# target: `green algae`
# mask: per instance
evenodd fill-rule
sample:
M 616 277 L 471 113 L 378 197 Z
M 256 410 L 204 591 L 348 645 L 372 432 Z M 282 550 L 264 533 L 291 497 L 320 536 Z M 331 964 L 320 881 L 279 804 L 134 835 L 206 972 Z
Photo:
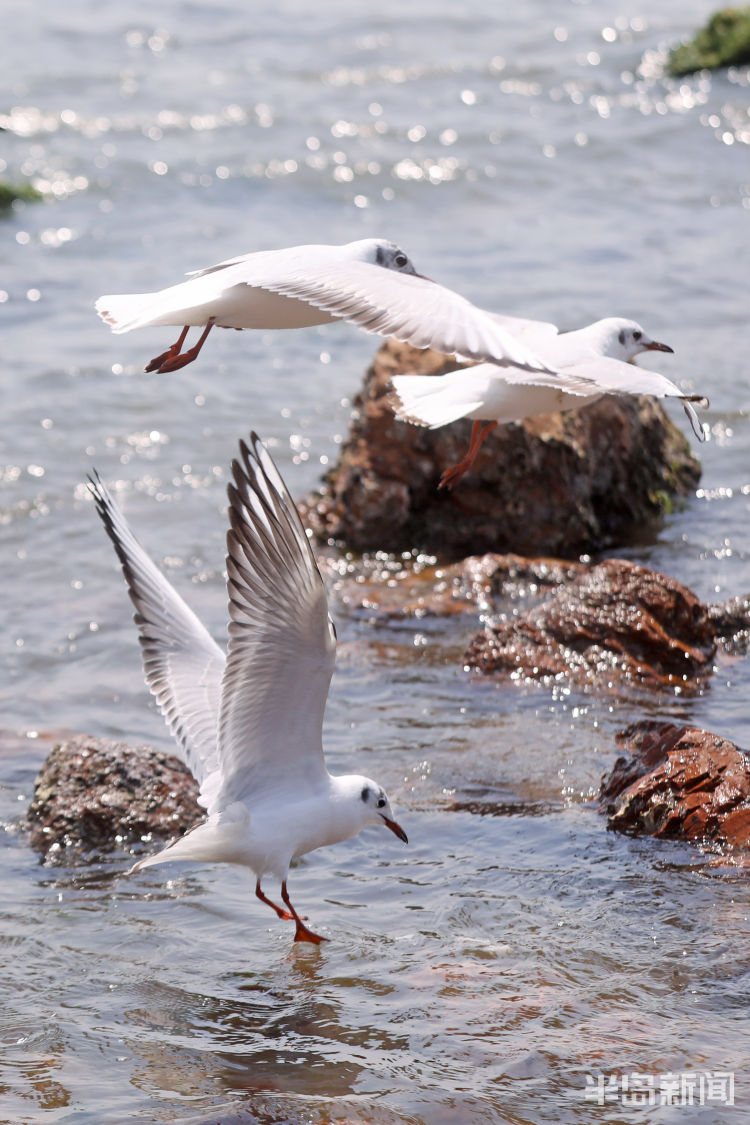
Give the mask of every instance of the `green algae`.
M 26 202 L 35 202 L 39 201 L 43 198 L 42 194 L 29 184 L 13 184 L 0 182 L 0 212 L 8 210 L 18 200 Z
M 724 9 L 715 13 L 693 39 L 672 49 L 667 66 L 668 73 L 673 76 L 681 76 L 700 70 L 750 64 L 750 7 Z

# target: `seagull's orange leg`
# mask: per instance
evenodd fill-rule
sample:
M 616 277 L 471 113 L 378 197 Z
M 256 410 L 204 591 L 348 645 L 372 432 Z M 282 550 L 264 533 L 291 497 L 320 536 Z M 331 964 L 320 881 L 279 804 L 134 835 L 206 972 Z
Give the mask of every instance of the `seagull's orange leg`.
M 199 354 L 215 322 L 215 318 L 211 317 L 196 344 L 185 352 L 180 354 L 176 353 L 166 358 L 156 369 L 157 373 L 165 373 L 177 370 L 194 361 Z M 184 339 L 187 328 L 185 328 L 180 338 L 174 347 L 178 347 Z M 151 370 L 155 359 L 147 370 Z
M 281 885 L 282 899 L 288 907 L 296 923 L 295 941 L 307 941 L 315 944 L 319 944 L 327 939 L 314 933 L 305 926 L 301 916 L 298 915 L 289 898 L 285 880 Z
M 188 332 L 190 326 L 185 326 L 182 331 L 177 341 L 165 352 L 151 360 L 144 370 L 147 372 L 157 371 L 161 367 L 163 363 L 179 354 Z
M 460 462 L 444 471 L 438 485 L 439 489 L 447 488 L 452 489 L 471 468 L 485 439 L 498 424 L 496 420 L 477 420 L 473 424 L 469 448 L 466 455 Z
M 268 898 L 261 890 L 260 879 L 257 879 L 255 893 L 257 898 L 275 910 L 279 918 L 286 920 L 293 920 L 294 916 Z

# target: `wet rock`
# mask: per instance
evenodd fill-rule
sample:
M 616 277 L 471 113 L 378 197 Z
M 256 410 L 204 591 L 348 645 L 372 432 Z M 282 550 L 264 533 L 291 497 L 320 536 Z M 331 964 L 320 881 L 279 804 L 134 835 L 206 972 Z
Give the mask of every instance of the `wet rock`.
M 338 463 L 327 474 L 323 488 L 300 504 L 303 519 L 320 541 L 335 540 L 356 551 L 423 549 L 447 560 L 471 553 L 512 550 L 520 554 L 574 557 L 583 552 L 626 541 L 662 515 L 675 497 L 689 493 L 700 478 L 700 469 L 683 434 L 654 399 L 606 397 L 580 411 L 548 415 L 497 428 L 485 442 L 472 472 L 451 492 L 436 490 L 441 471 L 464 456 L 472 424 L 466 420 L 432 431 L 396 420 L 389 402 L 391 376 L 399 372 L 441 373 L 460 366 L 447 357 L 388 340 L 379 350 L 355 401 L 356 414 Z
M 611 773 L 602 780 L 600 798 L 611 828 L 621 831 L 719 845 L 730 848 L 746 848 L 750 843 L 750 761 L 746 753 L 728 740 L 700 729 L 642 720 L 618 734 L 618 740 L 631 753 L 618 759 Z
M 708 604 L 708 613 L 717 636 L 721 640 L 725 650 L 734 654 L 744 654 L 750 646 L 750 596 L 739 596 L 722 603 Z
M 667 69 L 672 76 L 681 76 L 705 69 L 715 69 L 730 66 L 742 66 L 750 63 L 750 7 L 721 9 L 711 16 L 706 26 L 699 31 L 691 41 L 679 45 L 670 52 Z
M 177 758 L 146 746 L 131 746 L 124 743 L 79 734 L 55 745 L 44 763 L 35 783 L 34 794 L 27 813 L 33 847 L 44 855 L 64 849 L 105 850 L 153 837 L 165 841 L 180 836 L 205 815 L 197 803 L 198 785 L 184 764 Z
M 562 678 L 581 687 L 614 688 L 628 681 L 650 688 L 679 687 L 682 691 L 699 687 L 711 669 L 715 648 L 715 632 L 706 607 L 692 592 L 672 578 L 625 560 L 611 559 L 580 571 L 572 581 L 556 588 L 548 598 L 508 619 L 488 626 L 471 641 L 464 663 L 485 673 L 499 673 L 521 678 Z
M 584 563 L 544 557 L 527 558 L 511 553 L 502 554 L 488 553 L 480 556 L 470 556 L 452 568 L 459 577 L 461 588 L 471 593 L 478 607 L 482 609 L 495 609 L 498 602 L 543 597 L 551 590 L 569 583 L 587 570 Z

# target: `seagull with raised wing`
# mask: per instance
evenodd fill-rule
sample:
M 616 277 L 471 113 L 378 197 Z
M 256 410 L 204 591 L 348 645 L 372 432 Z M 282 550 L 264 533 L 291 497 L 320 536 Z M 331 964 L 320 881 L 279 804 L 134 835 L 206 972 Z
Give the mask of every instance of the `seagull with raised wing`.
M 373 333 L 466 359 L 547 370 L 530 349 L 494 317 L 456 293 L 417 273 L 407 255 L 394 243 L 380 239 L 365 239 L 342 245 L 307 245 L 246 254 L 189 275 L 188 280 L 158 292 L 103 296 L 95 302 L 99 315 L 117 334 L 148 326 L 179 326 L 182 330 L 175 344 L 149 362 L 145 370 L 161 373 L 177 370 L 196 359 L 213 327 L 256 330 L 292 329 L 345 320 Z M 182 351 L 190 326 L 204 328 L 195 345 Z
M 318 943 L 325 939 L 309 930 L 288 897 L 287 878 L 291 860 L 317 848 L 349 839 L 368 825 L 384 826 L 406 843 L 408 837 L 395 818 L 383 786 L 360 774 L 333 776 L 326 769 L 322 745 L 322 723 L 334 662 L 336 642 L 324 585 L 297 510 L 269 454 L 254 433 L 232 465 L 233 482 L 228 487 L 230 529 L 227 536 L 227 582 L 229 601 L 229 638 L 226 656 L 139 544 L 98 474 L 89 479 L 97 509 L 117 552 L 135 610 L 146 680 L 188 766 L 200 784 L 200 800 L 208 819 L 163 850 L 136 863 L 132 871 L 170 861 L 227 862 L 249 867 L 256 875 L 256 895 L 281 918 L 295 921 L 295 940 Z M 279 880 L 284 908 L 266 896 L 260 885 L 266 875 Z
M 398 375 L 391 379 L 395 412 L 401 420 L 435 429 L 464 417 L 473 420 L 469 449 L 463 459 L 443 472 L 438 487 L 451 489 L 470 470 L 486 437 L 497 425 L 545 413 L 581 408 L 605 394 L 675 397 L 681 400 L 698 440 L 705 441 L 705 433 L 691 402 L 706 402 L 702 396 L 688 395 L 664 375 L 635 366 L 632 359 L 644 351 L 673 352 L 672 348 L 649 337 L 637 322 L 622 318 L 606 318 L 579 330 L 559 334 L 553 324 L 498 316 L 500 323 L 508 324 L 521 339 L 529 339 L 534 350 L 556 373 L 532 372 L 485 363 L 438 376 Z

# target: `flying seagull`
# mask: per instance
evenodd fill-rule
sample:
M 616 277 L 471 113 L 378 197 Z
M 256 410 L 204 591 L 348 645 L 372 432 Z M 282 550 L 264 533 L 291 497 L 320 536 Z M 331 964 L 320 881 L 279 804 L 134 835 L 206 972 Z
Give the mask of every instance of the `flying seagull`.
M 176 343 L 149 363 L 145 370 L 162 373 L 177 370 L 196 359 L 213 327 L 268 330 L 299 328 L 345 319 L 369 332 L 467 359 L 548 370 L 527 345 L 520 341 L 494 317 L 456 293 L 417 273 L 405 252 L 391 242 L 380 239 L 365 239 L 339 246 L 309 245 L 246 254 L 189 275 L 189 279 L 159 292 L 101 296 L 95 304 L 99 315 L 117 334 L 148 326 L 178 326 L 182 329 Z M 182 351 L 190 326 L 204 329 L 194 346 Z
M 360 774 L 333 776 L 326 769 L 322 745 L 322 723 L 334 662 L 336 641 L 323 582 L 297 511 L 272 459 L 253 432 L 248 444 L 241 440 L 228 488 L 230 529 L 227 536 L 228 642 L 226 656 L 139 544 L 97 473 L 88 480 L 98 511 L 118 555 L 135 610 L 146 680 L 187 764 L 200 784 L 200 799 L 208 819 L 165 849 L 136 863 L 132 871 L 168 861 L 228 862 L 249 867 L 256 875 L 256 896 L 282 918 L 295 921 L 295 940 L 316 943 L 326 940 L 311 931 L 290 901 L 286 883 L 291 860 L 315 849 L 348 839 L 369 825 L 385 826 L 406 843 L 408 837 L 395 818 L 383 786 Z M 266 875 L 279 880 L 284 908 L 266 896 L 260 885 Z
M 485 363 L 439 376 L 399 375 L 391 379 L 395 412 L 402 420 L 435 429 L 461 418 L 473 419 L 469 449 L 463 459 L 443 472 L 438 487 L 452 489 L 471 468 L 485 439 L 498 424 L 555 411 L 579 409 L 605 394 L 630 395 L 645 394 L 660 397 L 678 397 L 682 402 L 698 440 L 706 440 L 704 431 L 691 402 L 707 402 L 702 396 L 687 395 L 664 375 L 635 366 L 632 358 L 644 351 L 672 352 L 673 348 L 651 339 L 637 322 L 621 318 L 606 318 L 579 330 L 558 335 L 554 325 L 530 321 L 512 321 L 520 339 L 529 335 L 538 354 L 557 371 L 554 375 Z M 503 323 L 513 319 L 501 317 Z

